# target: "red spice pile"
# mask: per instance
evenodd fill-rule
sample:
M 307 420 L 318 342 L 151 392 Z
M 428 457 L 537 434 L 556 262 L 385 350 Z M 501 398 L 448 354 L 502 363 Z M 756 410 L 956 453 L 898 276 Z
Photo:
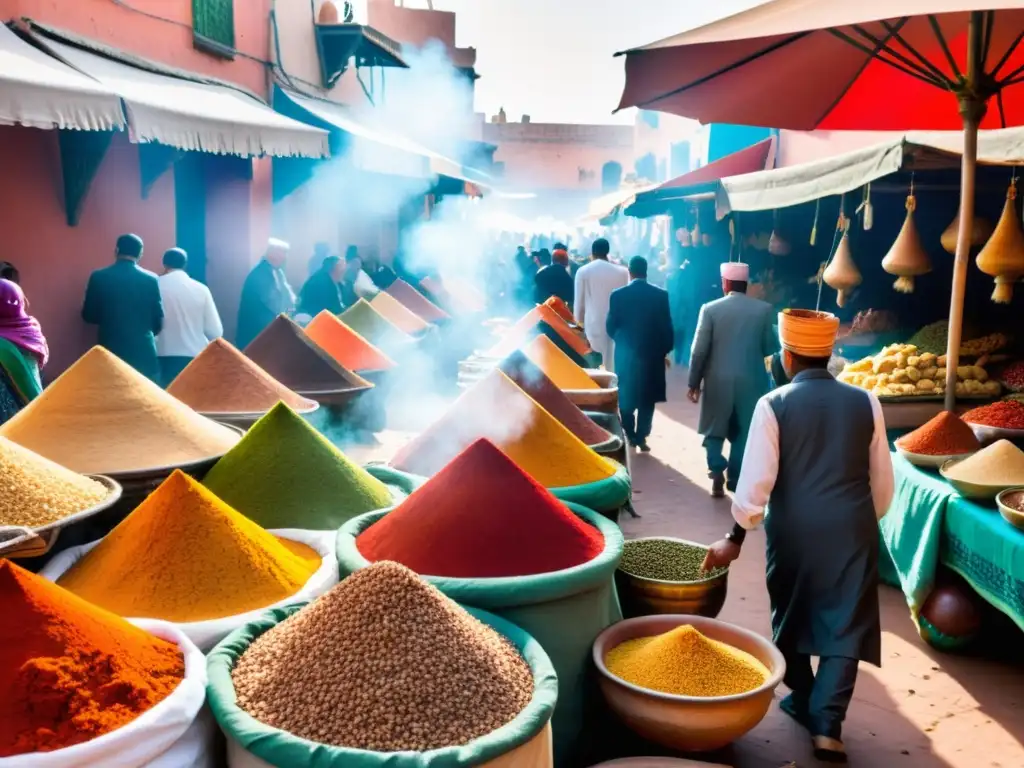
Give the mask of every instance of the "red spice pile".
M 915 454 L 940 456 L 970 453 L 980 449 L 981 445 L 971 428 L 955 412 L 943 411 L 925 424 L 897 440 L 896 444 L 904 450 Z
M 1008 364 L 1002 371 L 1000 377 L 1001 380 L 1007 388 L 1017 391 L 1024 391 L 1024 361 L 1019 361 Z
M 611 434 L 594 422 L 553 383 L 549 377 L 524 354 L 517 350 L 502 362 L 499 368 L 540 405 L 589 447 L 611 440 Z
M 357 537 L 356 544 L 362 555 L 372 562 L 384 560 L 396 561 L 423 575 L 462 578 L 512 577 L 554 572 L 587 563 L 604 550 L 603 534 L 580 518 L 543 488 L 489 441 L 480 438 L 396 508 Z
M 1007 429 L 1019 429 L 1024 430 L 1024 403 L 1013 400 L 1006 400 L 975 408 L 963 414 L 963 418 L 965 422 L 986 426 Z

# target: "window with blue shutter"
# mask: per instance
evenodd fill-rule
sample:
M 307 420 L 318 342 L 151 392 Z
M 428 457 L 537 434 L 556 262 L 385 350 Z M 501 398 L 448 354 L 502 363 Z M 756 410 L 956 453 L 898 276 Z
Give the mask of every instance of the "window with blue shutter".
M 206 52 L 225 58 L 233 58 L 235 49 L 234 0 L 192 0 L 194 41 L 195 47 Z

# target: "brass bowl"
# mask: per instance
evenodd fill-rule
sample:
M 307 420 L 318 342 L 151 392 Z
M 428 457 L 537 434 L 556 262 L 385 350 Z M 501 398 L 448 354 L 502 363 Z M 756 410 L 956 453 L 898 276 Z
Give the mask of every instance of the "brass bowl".
M 990 502 L 995 499 L 998 494 L 1009 487 L 1017 485 L 976 483 L 955 479 L 949 476 L 949 470 L 965 459 L 961 458 L 950 460 L 941 465 L 939 471 L 942 476 L 957 492 L 962 497 L 973 500 Z
M 1019 529 L 1024 530 L 1024 512 L 1018 510 L 1007 503 L 1008 497 L 1015 495 L 1024 493 L 1024 487 L 1017 486 L 1005 489 L 997 495 L 996 502 L 1002 516 L 1008 523 Z
M 650 615 L 695 615 L 714 619 L 721 612 L 727 596 L 728 569 L 718 575 L 694 582 L 680 582 L 650 579 L 627 573 L 620 568 L 616 573 L 616 583 L 624 615 L 628 618 Z M 626 546 L 632 541 L 655 540 L 673 541 L 699 547 L 704 545 L 674 537 L 647 537 L 627 541 Z
M 593 645 L 592 656 L 599 673 L 599 686 L 610 709 L 632 730 L 644 738 L 679 752 L 705 752 L 719 749 L 738 739 L 758 725 L 766 714 L 774 697 L 774 691 L 785 675 L 785 662 L 781 653 L 770 641 L 748 630 L 714 619 L 689 615 L 659 615 L 628 619 L 613 625 L 600 634 Z M 635 686 L 611 674 L 603 663 L 607 652 L 628 640 L 662 634 L 684 625 L 690 625 L 711 639 L 719 641 L 750 654 L 769 669 L 769 676 L 760 687 L 745 693 L 719 697 L 692 697 L 662 693 Z

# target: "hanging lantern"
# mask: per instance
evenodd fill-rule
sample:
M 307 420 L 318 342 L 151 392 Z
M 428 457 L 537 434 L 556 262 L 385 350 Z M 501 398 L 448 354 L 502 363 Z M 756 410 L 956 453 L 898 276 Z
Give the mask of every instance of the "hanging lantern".
M 779 223 L 780 215 L 778 210 L 775 210 L 773 217 L 773 229 L 769 237 L 767 249 L 770 254 L 774 256 L 787 256 L 791 251 L 791 246 L 782 236 L 779 232 Z
M 928 255 L 923 247 L 914 219 L 914 214 L 916 207 L 916 198 L 912 191 L 906 198 L 906 217 L 901 229 L 889 252 L 882 261 L 882 267 L 887 273 L 898 276 L 893 286 L 896 291 L 903 293 L 912 293 L 914 289 L 914 277 L 929 273 L 932 269 Z
M 676 230 L 676 238 L 682 248 L 687 248 L 691 247 L 691 235 L 689 229 L 682 227 Z
M 324 0 L 319 9 L 317 23 L 323 25 L 339 24 L 339 13 L 337 5 L 331 0 Z
M 857 209 L 857 213 L 862 213 L 863 217 L 862 222 L 863 230 L 870 231 L 873 226 L 873 206 L 870 195 L 871 189 L 870 182 L 865 187 L 863 200 Z
M 711 245 L 712 241 L 711 235 L 707 233 L 701 233 L 701 242 L 704 247 L 708 247 Z
M 837 306 L 841 308 L 845 306 L 848 293 L 862 283 L 862 276 L 853 261 L 848 232 L 849 228 L 849 222 L 841 213 L 839 225 L 843 233 L 836 251 L 821 277 L 824 283 L 838 292 L 837 301 Z
M 992 301 L 1001 304 L 1008 304 L 1013 298 L 1013 283 L 1024 276 L 1024 232 L 1016 212 L 1016 179 L 1008 189 L 1003 210 L 994 232 L 979 254 L 976 261 L 978 268 L 983 272 L 995 278 L 995 289 L 992 295 Z
M 988 239 L 994 230 L 990 222 L 975 215 L 971 234 L 970 247 L 974 248 L 982 246 Z M 950 254 L 955 255 L 960 221 L 960 211 L 941 236 L 942 247 Z
M 695 218 L 694 225 L 691 236 L 694 247 L 699 247 L 702 243 L 702 234 L 700 229 L 699 214 Z

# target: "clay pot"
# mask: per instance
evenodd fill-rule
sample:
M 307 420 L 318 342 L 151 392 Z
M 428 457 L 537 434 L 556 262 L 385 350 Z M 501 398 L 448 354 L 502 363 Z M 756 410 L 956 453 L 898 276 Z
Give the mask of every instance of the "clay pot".
M 981 615 L 975 597 L 968 587 L 952 584 L 935 587 L 921 608 L 919 619 L 922 639 L 934 646 L 944 650 L 960 648 L 971 642 L 977 635 L 981 627 Z
M 339 24 L 340 20 L 338 8 L 333 0 L 324 0 L 319 9 L 317 23 L 323 25 Z
M 885 271 L 898 277 L 894 284 L 894 289 L 899 292 L 910 293 L 914 291 L 914 277 L 929 273 L 932 268 L 927 254 L 923 246 L 915 224 L 914 213 L 916 206 L 916 197 L 912 194 L 906 198 L 906 217 L 903 225 L 889 252 L 882 261 L 882 266 Z
M 976 262 L 979 269 L 986 274 L 994 277 L 996 286 L 991 300 L 996 303 L 1007 304 L 1012 300 L 1013 284 L 1024 275 L 1024 232 L 1015 206 L 1016 187 L 1012 184 L 1008 190 L 1002 214 L 992 235 L 978 256 Z
M 835 254 L 823 273 L 822 278 L 825 284 L 837 291 L 837 305 L 842 308 L 845 304 L 848 294 L 862 282 L 862 277 L 853 259 L 849 241 L 848 231 L 844 231 Z

